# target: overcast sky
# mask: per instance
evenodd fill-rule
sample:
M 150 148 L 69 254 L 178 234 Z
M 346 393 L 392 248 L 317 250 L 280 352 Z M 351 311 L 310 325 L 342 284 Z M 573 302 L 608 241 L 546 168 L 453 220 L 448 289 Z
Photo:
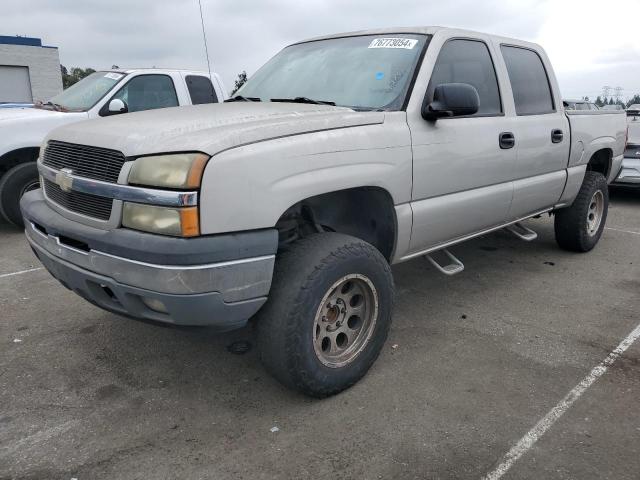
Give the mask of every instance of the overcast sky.
M 239 71 L 246 70 L 249 75 L 287 44 L 316 35 L 379 27 L 429 25 L 455 26 L 520 38 L 541 43 L 551 58 L 559 78 L 564 97 L 597 96 L 604 85 L 624 87 L 624 96 L 640 93 L 640 0 L 396 0 L 392 1 L 302 0 L 202 0 L 203 11 L 212 69 L 220 73 L 229 90 Z M 2 0 L 0 7 L 0 34 L 41 37 L 45 45 L 59 46 L 61 62 L 66 66 L 109 68 L 113 63 L 123 67 L 162 67 L 207 69 L 197 0 Z

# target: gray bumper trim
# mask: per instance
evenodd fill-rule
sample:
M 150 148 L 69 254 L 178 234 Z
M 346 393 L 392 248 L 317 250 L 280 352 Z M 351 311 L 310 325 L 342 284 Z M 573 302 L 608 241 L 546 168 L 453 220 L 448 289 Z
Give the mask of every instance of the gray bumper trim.
M 50 273 L 65 286 L 96 306 L 115 313 L 135 318 L 179 325 L 208 326 L 221 331 L 239 328 L 245 325 L 250 317 L 255 314 L 266 301 L 266 297 L 255 298 L 239 302 L 225 302 L 221 294 L 214 292 L 186 295 L 165 294 L 121 284 L 108 277 L 90 272 L 54 256 L 40 247 L 34 246 L 34 250 L 40 260 Z M 163 313 L 150 309 L 143 300 L 153 300 L 162 302 L 168 313 Z
M 234 302 L 267 295 L 270 288 L 275 256 L 271 255 L 209 264 L 180 266 L 174 265 L 161 265 L 127 259 L 95 250 L 84 251 L 67 244 L 57 236 L 43 234 L 29 221 L 25 226 L 25 233 L 31 245 L 55 257 L 92 272 L 109 277 L 119 283 L 161 293 L 176 294 L 187 294 L 216 292 L 220 293 L 224 301 Z

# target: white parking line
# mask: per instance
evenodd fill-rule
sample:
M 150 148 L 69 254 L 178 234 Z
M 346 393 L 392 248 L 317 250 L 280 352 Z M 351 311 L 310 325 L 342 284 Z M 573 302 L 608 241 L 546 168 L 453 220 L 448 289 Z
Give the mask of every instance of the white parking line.
M 609 227 L 605 227 L 606 230 L 610 230 L 619 232 L 632 234 L 636 235 L 640 235 L 640 232 L 633 231 L 620 229 Z
M 536 442 L 582 395 L 595 381 L 607 371 L 608 367 L 612 365 L 640 336 L 640 323 L 621 343 L 551 410 L 528 432 L 524 435 L 516 445 L 503 457 L 503 461 L 492 471 L 482 478 L 486 480 L 496 480 L 502 477 L 524 453 L 526 453 Z
M 9 277 L 22 274 L 40 270 L 42 270 L 42 267 L 36 267 L 38 268 L 33 268 L 15 272 L 4 274 L 0 274 L 0 279 L 2 278 Z

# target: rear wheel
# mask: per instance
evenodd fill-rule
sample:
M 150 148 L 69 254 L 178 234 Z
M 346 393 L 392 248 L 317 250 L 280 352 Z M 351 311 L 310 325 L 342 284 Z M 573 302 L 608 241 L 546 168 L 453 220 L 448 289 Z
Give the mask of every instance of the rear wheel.
M 608 186 L 605 178 L 600 172 L 587 171 L 582 186 L 574 202 L 570 207 L 556 211 L 554 224 L 556 240 L 560 247 L 567 250 L 579 252 L 587 252 L 594 248 L 601 236 L 605 226 L 608 210 L 609 197 L 608 192 Z
M 393 280 L 389 264 L 375 247 L 354 237 L 335 233 L 323 233 L 304 238 L 279 255 L 269 299 L 257 317 L 261 359 L 268 371 L 283 384 L 310 396 L 323 397 L 335 394 L 351 386 L 364 376 L 377 357 L 386 339 L 391 322 L 393 302 Z
M 19 164 L 13 167 L 5 173 L 0 181 L 0 213 L 4 219 L 17 226 L 23 226 L 23 221 L 19 203 L 22 196 L 27 192 L 39 188 L 38 172 L 36 162 L 28 162 Z

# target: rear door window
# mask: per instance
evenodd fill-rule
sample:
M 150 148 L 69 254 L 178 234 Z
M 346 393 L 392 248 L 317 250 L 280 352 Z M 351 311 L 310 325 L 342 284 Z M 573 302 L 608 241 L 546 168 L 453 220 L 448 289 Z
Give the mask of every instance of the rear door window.
M 501 49 L 508 73 L 513 93 L 517 115 L 529 115 L 553 113 L 555 109 L 547 74 L 541 58 L 535 51 L 525 48 L 503 45 Z
M 454 39 L 445 43 L 440 52 L 433 71 L 427 92 L 428 98 L 432 98 L 434 90 L 438 85 L 448 83 L 466 83 L 476 88 L 480 98 L 480 106 L 478 111 L 475 115 L 480 116 L 497 115 L 502 113 L 502 107 L 496 73 L 489 51 L 485 43 L 476 40 Z
M 185 80 L 187 84 L 188 90 L 191 98 L 192 104 L 196 105 L 198 104 L 217 103 L 218 101 L 214 88 L 209 78 L 197 75 L 188 75 Z

